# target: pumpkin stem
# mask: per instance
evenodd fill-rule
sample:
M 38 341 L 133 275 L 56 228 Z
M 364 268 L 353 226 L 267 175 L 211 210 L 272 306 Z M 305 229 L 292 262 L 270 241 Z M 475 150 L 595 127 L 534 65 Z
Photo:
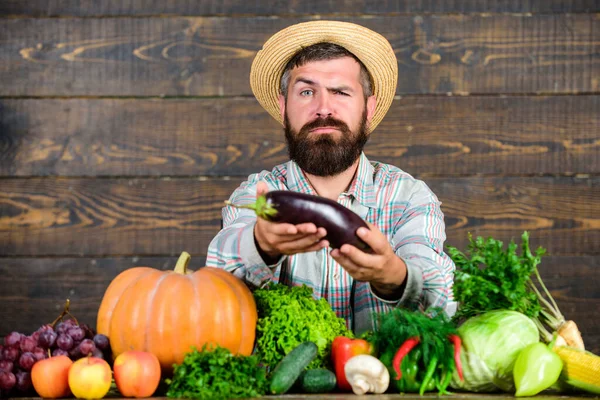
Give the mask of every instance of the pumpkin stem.
M 189 262 L 191 258 L 190 254 L 184 251 L 183 251 L 180 256 L 178 260 L 174 269 L 174 272 L 177 273 L 185 275 L 187 271 L 187 267 Z

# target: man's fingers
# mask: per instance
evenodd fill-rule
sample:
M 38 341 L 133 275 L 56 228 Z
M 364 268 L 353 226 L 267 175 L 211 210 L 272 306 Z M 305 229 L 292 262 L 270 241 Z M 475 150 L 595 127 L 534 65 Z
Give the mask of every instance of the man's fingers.
M 296 225 L 296 229 L 297 228 L 299 233 L 310 234 L 318 233 L 317 232 L 318 230 L 314 223 L 303 223 L 305 224 L 300 224 Z
M 366 267 L 370 267 L 374 263 L 374 259 L 375 255 L 365 253 L 353 246 L 348 244 L 346 244 L 340 247 L 340 254 L 353 263 L 357 265 L 361 265 Z
M 267 182 L 259 181 L 257 184 L 257 197 L 258 197 L 267 193 L 268 191 L 268 187 L 266 183 Z
M 281 236 L 290 235 L 297 235 L 299 232 L 295 225 L 291 224 L 283 223 L 274 223 L 268 222 L 269 226 L 268 228 L 268 232 L 273 235 Z
M 356 233 L 358 237 L 371 247 L 375 254 L 382 254 L 386 251 L 389 246 L 389 243 L 386 237 L 381 233 L 377 227 L 367 222 L 369 229 L 362 227 L 358 229 Z
M 340 249 L 332 250 L 331 254 L 334 259 L 355 279 L 360 280 L 360 278 L 364 278 L 363 275 L 365 268 L 361 267 L 355 263 L 349 258 L 342 253 L 341 253 Z
M 285 253 L 304 252 L 308 251 L 313 248 L 317 250 L 328 246 L 329 244 L 326 240 L 321 240 L 314 235 L 305 236 L 296 240 L 288 241 L 281 243 L 279 247 L 281 251 Z

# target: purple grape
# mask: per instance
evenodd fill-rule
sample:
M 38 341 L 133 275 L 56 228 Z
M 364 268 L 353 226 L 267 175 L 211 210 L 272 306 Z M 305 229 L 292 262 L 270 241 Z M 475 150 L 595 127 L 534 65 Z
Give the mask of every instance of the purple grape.
M 77 360 L 83 356 L 79 348 L 79 345 L 77 344 L 70 350 L 68 351 L 69 357 L 73 360 Z
M 61 321 L 66 325 L 67 329 L 79 325 L 72 319 L 69 319 Z
M 10 361 L 2 360 L 4 361 L 0 361 L 0 372 L 12 372 L 14 364 Z
M 12 347 L 5 347 L 3 350 L 3 356 L 4 360 L 10 361 L 14 361 L 13 362 L 17 360 L 20 354 L 20 352 L 18 348 Z
M 48 352 L 40 347 L 36 347 L 33 352 L 34 357 L 36 361 L 39 361 L 44 359 L 48 357 Z
M 85 356 L 89 355 L 89 354 L 95 352 L 93 351 L 97 349 L 94 343 L 91 339 L 85 339 L 79 344 L 79 349 L 82 355 Z
M 41 332 L 39 337 L 38 340 L 38 345 L 43 348 L 47 349 L 53 347 L 57 338 L 57 334 L 53 331 L 47 331 Z
M 68 328 L 68 327 L 64 322 L 60 322 L 55 326 L 54 330 L 58 335 L 65 333 Z
M 20 346 L 21 352 L 25 353 L 26 352 L 33 352 L 33 351 L 37 345 L 37 339 L 34 340 L 32 337 L 24 337 L 20 342 Z
M 53 350 L 52 351 L 52 357 L 59 356 L 69 356 L 69 353 L 63 349 L 57 348 Z
M 17 381 L 16 376 L 11 372 L 0 372 L 0 389 L 8 391 L 10 390 L 16 385 Z
M 84 323 L 79 325 L 84 331 L 85 333 L 85 338 L 92 339 L 94 339 L 93 338 L 95 334 L 94 330 L 88 325 Z
M 4 345 L 8 347 L 19 347 L 19 344 L 21 340 L 21 334 L 17 332 L 11 332 L 11 333 L 7 335 L 4 339 Z
M 33 388 L 30 372 L 26 372 L 20 371 L 15 374 L 16 378 L 16 386 L 18 390 L 22 392 L 26 392 Z
M 30 371 L 36 361 L 33 353 L 31 352 L 26 352 L 22 353 L 19 359 L 19 365 L 22 370 L 26 371 Z
M 95 347 L 92 353 L 92 356 L 97 358 L 104 359 L 105 359 L 103 352 L 96 348 Z
M 39 338 L 39 336 L 41 332 L 37 331 L 36 331 L 30 335 L 30 339 L 31 337 L 35 342 L 36 344 Z
M 59 348 L 67 351 L 71 349 L 73 347 L 74 343 L 72 338 L 66 334 L 62 333 L 60 334 L 59 334 L 56 340 L 56 344 Z
M 94 343 L 96 347 L 100 350 L 104 351 L 109 349 L 110 345 L 109 338 L 103 334 L 96 334 L 93 338 Z
M 54 331 L 54 329 L 51 324 L 46 324 L 44 325 L 43 325 L 39 328 L 38 328 L 37 332 L 41 332 L 39 333 L 46 331 Z
M 81 327 L 77 326 L 70 328 L 67 330 L 67 334 L 72 337 L 73 340 L 77 342 L 78 341 L 82 341 L 85 337 L 85 332 Z

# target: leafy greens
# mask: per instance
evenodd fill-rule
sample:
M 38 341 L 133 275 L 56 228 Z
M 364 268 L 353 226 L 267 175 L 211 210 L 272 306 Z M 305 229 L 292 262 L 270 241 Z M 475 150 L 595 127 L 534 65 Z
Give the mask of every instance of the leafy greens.
M 522 236 L 522 253 L 517 255 L 517 246 L 512 240 L 505 251 L 503 242 L 492 238 L 485 239 L 481 237 L 474 239 L 469 233 L 468 256 L 452 246 L 447 246 L 449 255 L 456 265 L 454 292 L 455 299 L 460 304 L 454 319 L 467 318 L 492 310 L 501 309 L 518 311 L 530 317 L 535 318 L 539 315 L 541 308 L 537 294 L 529 288 L 530 278 L 546 249 L 538 248 L 534 257 L 530 252 L 528 232 L 524 232 Z
M 269 382 L 266 375 L 266 371 L 259 363 L 259 359 L 255 356 L 233 355 L 229 350 L 219 346 L 210 348 L 205 344 L 200 352 L 194 348 L 191 352 L 187 353 L 182 363 L 175 365 L 172 379 L 165 380 L 168 386 L 167 397 L 195 399 L 195 398 L 218 399 L 260 397 L 267 393 Z
M 336 336 L 344 336 L 353 337 L 352 332 L 347 329 L 344 319 L 338 317 L 324 298 L 318 300 L 314 299 L 312 289 L 306 286 L 289 287 L 281 284 L 272 284 L 254 292 L 258 312 L 257 331 L 257 340 L 255 354 L 265 365 L 274 368 L 281 359 L 299 344 L 306 341 L 312 341 L 317 345 L 318 351 L 317 357 L 309 364 L 308 369 L 321 368 L 331 368 L 331 343 Z

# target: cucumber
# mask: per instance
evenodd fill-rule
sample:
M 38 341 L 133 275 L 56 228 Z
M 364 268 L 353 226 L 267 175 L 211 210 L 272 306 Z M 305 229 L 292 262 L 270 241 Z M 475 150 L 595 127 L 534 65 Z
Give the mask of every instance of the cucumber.
M 270 389 L 272 394 L 284 394 L 289 390 L 299 377 L 303 371 L 317 355 L 317 345 L 313 342 L 308 341 L 300 344 L 292 350 L 278 363 L 271 376 L 271 380 Z
M 335 374 L 330 370 L 322 368 L 304 371 L 299 379 L 300 382 L 299 389 L 306 393 L 328 393 L 335 389 L 337 382 Z

